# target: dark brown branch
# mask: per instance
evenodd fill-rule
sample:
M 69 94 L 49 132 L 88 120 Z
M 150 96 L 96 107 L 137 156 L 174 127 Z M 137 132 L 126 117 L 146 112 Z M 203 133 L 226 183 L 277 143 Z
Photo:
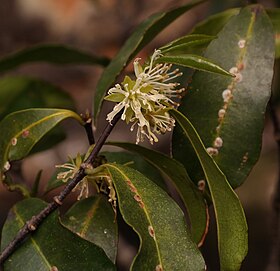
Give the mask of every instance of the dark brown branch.
M 275 270 L 275 267 L 280 268 L 280 121 L 277 115 L 276 109 L 270 101 L 269 106 L 270 113 L 274 128 L 274 132 L 275 140 L 277 144 L 278 148 L 278 179 L 275 191 L 274 192 L 273 207 L 274 211 L 273 222 L 273 230 L 272 228 L 273 236 L 273 240 L 272 249 L 270 255 L 269 263 L 266 270 L 268 271 L 273 270 Z
M 92 119 L 89 113 L 90 112 L 86 112 L 85 116 L 82 116 L 82 117 L 85 122 L 84 126 L 88 139 L 89 145 L 93 145 L 95 142 L 94 135 L 92 127 Z
M 55 196 L 53 202 L 49 203 L 47 207 L 41 211 L 38 215 L 34 216 L 28 221 L 25 224 L 22 228 L 17 234 L 16 236 L 2 252 L 0 256 L 0 265 L 2 265 L 6 259 L 10 256 L 23 241 L 27 238 L 30 233 L 34 232 L 47 216 L 51 214 L 54 211 L 61 205 L 63 201 L 72 190 L 85 176 L 85 168 L 91 165 L 98 154 L 115 125 L 121 117 L 122 112 L 119 112 L 115 117 L 112 122 L 112 123 L 107 125 L 98 140 L 94 148 L 91 153 L 87 159 L 83 164 L 75 176 L 66 186 L 60 193 L 58 196 Z

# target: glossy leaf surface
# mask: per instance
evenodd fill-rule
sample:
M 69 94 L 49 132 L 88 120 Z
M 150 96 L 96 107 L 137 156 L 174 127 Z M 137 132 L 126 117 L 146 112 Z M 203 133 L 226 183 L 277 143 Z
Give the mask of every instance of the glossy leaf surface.
M 42 44 L 44 45 L 39 45 L 13 53 L 1 59 L 0 60 L 0 72 L 4 72 L 17 67 L 23 64 L 29 63 L 40 62 L 45 62 L 55 64 L 76 64 L 95 65 L 99 65 L 106 66 L 109 61 L 105 58 L 97 57 L 90 54 L 74 48 L 67 46 L 51 44 Z
M 79 237 L 60 225 L 57 211 L 44 220 L 44 221 L 34 234 L 19 247 L 6 261 L 4 267 L 4 271 L 25 271 L 29 270 L 44 271 L 57 270 L 61 271 L 78 270 L 101 270 L 107 271 L 115 270 L 113 263 L 107 257 L 103 250 L 95 245 Z M 2 249 L 7 246 L 9 242 L 13 239 L 19 229 L 23 226 L 26 221 L 46 207 L 46 203 L 38 199 L 32 198 L 18 203 L 11 210 L 8 218 L 3 228 L 1 245 Z
M 43 107 L 52 108 L 74 109 L 74 103 L 70 96 L 59 88 L 49 83 L 39 80 L 26 77 L 18 77 L 5 77 L 0 80 L 0 119 L 12 112 L 24 109 L 31 108 L 39 108 Z
M 191 224 L 191 230 L 193 239 L 197 244 L 202 243 L 205 235 L 205 233 L 208 229 L 207 225 L 208 223 L 208 219 L 206 209 L 206 205 L 203 198 L 202 194 L 193 183 L 190 179 L 185 169 L 182 164 L 175 160 L 163 154 L 156 151 L 145 148 L 135 144 L 118 142 L 111 142 L 108 144 L 112 145 L 117 146 L 136 153 L 142 156 L 162 173 L 167 176 L 179 194 L 184 203 L 185 207 L 187 208 Z
M 231 76 L 229 72 L 228 72 L 218 65 L 208 59 L 205 58 L 200 56 L 188 54 L 183 55 L 169 56 L 164 56 L 158 59 L 157 62 L 162 63 L 170 63 L 175 64 L 179 66 L 182 66 L 208 72 L 225 75 L 230 76 Z
M 217 35 L 219 31 L 223 30 L 222 29 L 232 16 L 237 15 L 240 11 L 240 9 L 236 8 L 232 9 L 230 9 L 208 17 L 208 18 L 195 26 L 191 33 L 194 34 L 198 34 Z M 275 58 L 279 58 L 280 56 L 280 9 L 278 8 L 272 8 L 270 9 L 266 9 L 266 11 L 273 25 L 274 30 L 275 48 Z
M 208 154 L 200 138 L 192 125 L 187 118 L 177 111 L 173 110 L 172 113 L 176 120 L 178 125 L 182 128 L 185 139 L 188 138 L 198 158 L 205 175 L 206 180 L 208 184 L 215 212 L 216 218 L 218 237 L 218 244 L 220 259 L 221 271 L 238 271 L 247 253 L 248 248 L 247 225 L 245 216 L 242 207 L 238 198 L 229 184 L 225 176 L 220 170 L 214 160 Z
M 228 180 L 232 186 L 236 187 L 243 183 L 259 156 L 261 146 L 264 117 L 266 106 L 271 94 L 271 84 L 273 72 L 274 56 L 274 49 L 273 30 L 269 19 L 262 7 L 258 6 L 250 6 L 242 10 L 240 14 L 232 17 L 229 22 L 219 34 L 217 39 L 211 42 L 205 53 L 206 57 L 215 61 L 229 71 L 237 73 L 237 78 L 232 78 L 205 73 L 196 72 L 189 87 L 188 93 L 184 98 L 180 107 L 180 111 L 189 118 L 201 137 L 204 144 L 207 148 L 215 148 L 219 152 L 213 157 L 221 169 L 226 175 Z M 198 163 L 194 153 L 189 145 L 183 138 L 179 129 L 175 128 L 173 143 L 174 157 L 184 164 L 192 178 L 197 181 L 204 176 L 195 176 L 199 170 Z
M 60 88 L 46 82 L 31 78 L 18 76 L 10 77 L 11 76 L 0 79 L 0 120 L 10 113 L 20 110 L 30 108 L 55 108 L 74 109 L 74 102 L 70 96 Z M 47 149 L 62 141 L 66 137 L 64 131 L 60 127 L 56 127 L 49 132 L 36 144 L 32 150 L 32 153 L 42 151 Z
M 139 171 L 159 186 L 164 189 L 166 189 L 166 185 L 162 177 L 158 171 L 152 166 L 144 160 L 141 156 L 125 152 L 102 152 L 101 155 L 106 157 L 105 158 L 108 162 L 113 163 L 124 164 L 135 169 Z M 57 179 L 57 174 L 62 171 L 64 170 L 60 168 L 56 170 L 56 171 L 49 181 L 46 187 L 45 192 L 46 193 L 61 186 L 65 185 L 65 183 L 61 180 Z
M 167 190 L 166 184 L 163 178 L 157 169 L 154 167 L 144 159 L 143 158 L 140 153 L 120 152 L 102 152 L 102 155 L 104 155 L 109 163 L 115 163 L 128 166 L 140 172 L 160 187 L 165 190 Z
M 90 197 L 77 202 L 77 203 L 70 208 L 62 219 L 62 224 L 70 230 L 82 238 L 85 239 L 102 248 L 105 252 L 112 262 L 115 262 L 117 253 L 117 235 L 118 231 L 117 227 L 117 223 L 115 220 L 115 214 L 111 205 L 108 201 L 108 198 L 100 194 L 93 197 Z
M 218 13 L 208 17 L 204 20 L 196 25 L 191 32 L 193 34 L 200 34 L 216 36 L 223 28 L 232 16 L 236 15 L 239 13 L 240 9 L 236 8 L 232 9 L 229 9 L 225 11 Z
M 178 52 L 185 53 L 189 50 L 195 49 L 197 47 L 202 47 L 208 45 L 214 38 L 215 40 L 215 36 L 204 35 L 202 34 L 190 34 L 192 35 L 187 35 L 173 41 L 162 47 L 160 49 L 163 54 L 174 54 L 174 52 Z
M 191 271 L 195 270 L 200 271 L 204 270 L 205 265 L 202 256 L 194 243 L 192 242 L 190 234 L 184 221 L 183 213 L 174 201 L 161 189 L 139 172 L 127 167 L 115 164 L 108 164 L 104 165 L 108 170 L 112 178 L 118 197 L 118 205 L 124 219 L 134 230 L 138 235 L 140 239 L 140 247 L 137 255 L 133 262 L 131 269 L 133 271 L 151 270 L 180 271 L 182 270 Z
M 180 16 L 199 3 L 204 1 L 194 1 L 193 3 L 182 6 L 174 9 L 167 12 L 160 12 L 150 16 L 150 17 L 141 23 L 134 31 L 132 35 L 128 38 L 126 42 L 104 71 L 97 85 L 94 100 L 94 106 L 93 111 L 95 120 L 96 120 L 102 104 L 103 99 L 106 93 L 111 86 L 114 82 L 116 78 L 127 64 L 131 61 L 142 48 L 147 44 L 159 33 L 172 22 Z
M 35 144 L 48 132 L 60 122 L 65 119 L 70 117 L 75 119 L 82 123 L 83 122 L 79 115 L 70 110 L 56 109 L 29 109 L 25 110 L 19 111 L 10 114 L 3 119 L 0 123 L 0 129 L 4 136 L 0 137 L 0 159 L 1 177 L 5 171 L 9 170 L 9 161 L 17 160 L 21 159 L 27 155 Z

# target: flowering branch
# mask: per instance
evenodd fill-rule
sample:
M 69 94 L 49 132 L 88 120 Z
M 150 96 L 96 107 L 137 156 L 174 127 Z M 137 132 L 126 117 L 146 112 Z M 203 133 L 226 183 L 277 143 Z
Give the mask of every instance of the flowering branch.
M 88 111 L 87 111 L 85 115 L 83 116 L 82 114 L 82 119 L 83 119 L 85 123 L 84 126 L 88 139 L 89 145 L 93 145 L 95 142 L 92 126 L 92 119 Z
M 43 221 L 47 217 L 60 206 L 62 205 L 63 201 L 83 178 L 86 176 L 85 170 L 92 165 L 102 147 L 116 124 L 121 117 L 123 111 L 120 111 L 114 118 L 111 123 L 106 126 L 103 132 L 99 138 L 94 148 L 88 157 L 85 161 L 80 167 L 78 171 L 73 178 L 60 193 L 60 194 L 54 197 L 52 202 L 47 205 L 40 213 L 33 217 L 28 221 L 25 224 L 17 234 L 16 236 L 2 252 L 0 256 L 0 264 L 1 266 L 4 262 L 16 249 L 28 236 L 30 233 L 34 232 Z
M 0 256 L 0 265 L 4 262 L 26 238 L 29 234 L 36 230 L 46 217 L 59 207 L 68 194 L 78 186 L 81 186 L 81 192 L 79 198 L 83 196 L 83 192 L 86 191 L 86 197 L 88 190 L 86 176 L 86 171 L 92 168 L 99 152 L 118 120 L 121 119 L 129 123 L 133 123 L 130 130 L 133 131 L 134 127 L 138 127 L 137 131 L 136 144 L 144 140 L 144 136 L 148 138 L 151 144 L 158 141 L 156 134 L 163 134 L 171 130 L 175 123 L 175 121 L 170 115 L 168 111 L 178 104 L 172 99 L 181 97 L 180 95 L 185 89 L 176 89 L 179 84 L 171 81 L 182 74 L 178 69 L 171 70 L 173 64 L 161 64 L 155 62 L 162 56 L 160 50 L 155 50 L 148 65 L 143 67 L 139 63 L 139 58 L 135 59 L 134 64 L 134 70 L 136 79 L 132 80 L 130 77 L 126 76 L 123 82 L 110 89 L 105 99 L 117 103 L 114 107 L 112 112 L 107 115 L 108 123 L 104 131 L 99 138 L 96 144 L 84 162 L 83 163 L 79 154 L 74 162 L 72 158 L 72 163 L 56 166 L 69 170 L 58 175 L 59 179 L 67 180 L 71 179 L 59 195 L 54 197 L 51 203 L 37 215 L 32 217 L 22 228 L 14 239 L 2 252 Z M 94 145 L 94 138 L 92 128 L 92 120 L 87 112 L 83 118 L 85 122 L 84 127 L 86 131 L 90 145 Z M 111 189 L 110 200 L 115 208 L 115 197 L 114 190 Z M 108 179 L 109 188 L 111 184 Z

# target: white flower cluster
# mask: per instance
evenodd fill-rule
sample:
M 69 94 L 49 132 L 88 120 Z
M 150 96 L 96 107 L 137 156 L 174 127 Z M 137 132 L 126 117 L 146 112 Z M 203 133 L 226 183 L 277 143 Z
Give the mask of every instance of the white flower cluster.
M 184 91 L 184 88 L 178 89 L 175 88 L 180 84 L 172 82 L 173 79 L 183 74 L 177 69 L 171 71 L 172 64 L 167 64 L 155 63 L 158 58 L 160 58 L 161 54 L 160 50 L 155 50 L 155 51 L 151 58 L 149 65 L 143 68 L 139 62 L 139 58 L 135 59 L 134 64 L 134 71 L 136 80 L 133 80 L 129 77 L 127 75 L 121 85 L 117 84 L 108 91 L 108 95 L 104 98 L 109 101 L 117 102 L 112 111 L 107 115 L 107 119 L 110 123 L 118 112 L 123 111 L 121 119 L 126 121 L 128 123 L 133 123 L 130 130 L 133 131 L 136 125 L 137 128 L 137 133 L 136 144 L 143 141 L 146 136 L 152 144 L 159 141 L 156 134 L 163 134 L 167 131 L 171 131 L 171 130 L 175 123 L 175 121 L 167 111 L 178 104 L 171 99 L 180 96 L 178 95 Z
M 101 192 L 108 195 L 109 199 L 108 201 L 112 204 L 114 211 L 116 211 L 116 200 L 117 202 L 116 193 L 112 181 L 110 177 L 104 169 L 103 167 L 98 167 L 94 168 L 85 168 L 86 176 L 74 187 L 73 192 L 78 190 L 79 194 L 76 200 L 80 200 L 83 198 L 88 198 L 89 194 L 89 183 L 92 183 L 95 187 L 97 192 L 99 193 Z M 65 182 L 65 183 L 74 178 L 77 173 L 81 167 L 83 161 L 81 155 L 77 153 L 77 157 L 74 159 L 69 156 L 69 162 L 61 165 L 56 165 L 56 168 L 59 168 L 61 170 L 57 175 L 57 179 Z
M 68 182 L 69 180 L 74 178 L 80 168 L 82 163 L 82 159 L 80 154 L 78 154 L 76 158 L 76 159 L 69 157 L 70 162 L 60 165 L 56 165 L 56 169 L 57 168 L 63 169 L 57 175 L 57 179 L 62 181 L 64 182 Z M 85 177 L 74 187 L 73 192 L 77 190 L 79 190 L 80 191 L 77 199 L 79 200 L 83 198 L 87 198 L 89 194 L 89 189 L 87 177 Z

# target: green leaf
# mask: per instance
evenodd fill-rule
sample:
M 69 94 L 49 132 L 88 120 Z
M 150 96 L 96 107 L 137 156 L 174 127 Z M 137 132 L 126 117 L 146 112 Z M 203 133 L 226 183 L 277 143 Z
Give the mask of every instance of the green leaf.
M 138 235 L 140 239 L 140 247 L 137 255 L 133 262 L 130 270 L 134 271 L 151 270 L 179 271 L 184 270 L 189 271 L 198 270 L 205 270 L 205 265 L 202 257 L 197 247 L 192 241 L 186 225 L 184 221 L 183 213 L 174 201 L 165 192 L 139 172 L 131 168 L 115 164 L 106 164 L 105 166 L 108 170 L 114 184 L 117 193 L 118 199 L 117 203 L 124 219 L 134 230 Z
M 15 270 L 19 271 L 36 270 L 44 271 L 57 270 L 61 271 L 78 270 L 115 270 L 115 268 L 102 249 L 72 233 L 60 225 L 57 211 L 44 220 L 44 221 L 32 236 L 21 245 L 6 261 L 4 265 L 4 271 L 10 271 Z M 7 246 L 27 220 L 28 220 L 34 215 L 38 214 L 41 210 L 45 208 L 47 204 L 41 200 L 34 198 L 22 201 L 15 205 L 11 210 L 3 228 L 1 245 L 2 249 Z
M 68 94 L 58 87 L 46 82 L 39 80 L 26 77 L 17 76 L 13 77 L 5 77 L 0 79 L 0 119 L 12 112 L 24 109 L 31 108 L 42 108 L 40 107 L 55 108 L 74 109 L 74 103 L 72 99 Z
M 23 64 L 29 63 L 40 62 L 45 62 L 55 64 L 64 65 L 69 64 L 98 65 L 105 66 L 109 63 L 108 59 L 94 56 L 90 54 L 74 48 L 68 46 L 52 44 L 43 44 L 41 45 L 37 45 L 33 47 L 16 52 L 5 57 L 0 60 L 0 72 L 4 72 L 17 67 Z
M 119 152 L 102 152 L 101 155 L 106 157 L 106 160 L 111 163 L 125 164 L 141 172 L 147 177 L 154 182 L 163 189 L 166 190 L 166 186 L 164 181 L 162 177 L 156 169 L 148 163 L 141 157 L 138 155 L 132 155 L 131 153 Z M 64 185 L 66 184 L 61 179 L 57 179 L 57 175 L 58 173 L 63 171 L 64 170 L 60 168 L 56 170 L 56 171 L 51 178 L 46 186 L 45 193 L 51 192 L 50 191 Z
M 239 8 L 235 8 L 233 9 L 229 9 L 225 11 L 218 13 L 208 17 L 204 20 L 196 25 L 192 31 L 190 32 L 193 34 L 202 34 L 216 36 L 222 29 L 229 20 L 233 16 L 238 14 L 240 10 Z
M 76 119 L 83 125 L 83 122 L 79 115 L 70 110 L 56 109 L 28 109 L 26 110 L 18 111 L 8 115 L 0 123 L 0 130 L 3 136 L 0 137 L 0 177 L 3 178 L 3 173 L 9 169 L 9 162 L 15 160 L 21 159 L 27 155 L 35 144 L 49 131 L 60 122 L 66 118 L 70 117 Z
M 210 16 L 205 20 L 195 26 L 195 28 L 190 32 L 193 34 L 198 34 L 217 35 L 222 29 L 229 20 L 232 17 L 240 12 L 240 8 L 236 8 L 232 9 L 229 9 L 223 12 Z M 270 9 L 266 9 L 266 11 L 273 25 L 274 29 L 275 37 L 274 35 L 275 41 L 275 58 L 279 58 L 280 56 L 280 9 L 278 8 L 272 8 Z
M 56 145 L 65 139 L 66 139 L 66 134 L 63 128 L 64 127 L 57 126 L 55 127 L 44 135 L 32 148 L 29 154 L 32 154 L 44 151 L 49 149 Z
M 197 55 L 187 54 L 183 55 L 169 56 L 163 56 L 159 58 L 156 62 L 161 63 L 170 63 L 175 64 L 181 66 L 187 67 L 200 70 L 217 74 L 227 75 L 228 76 L 232 76 L 231 74 L 213 62 L 213 61 Z
M 82 238 L 85 239 L 102 248 L 105 252 L 111 261 L 115 263 L 116 259 L 117 251 L 117 234 L 118 232 L 117 223 L 115 220 L 115 214 L 111 205 L 108 201 L 107 197 L 103 196 L 100 193 L 99 195 L 78 201 L 77 203 L 70 208 L 62 219 L 62 224 L 70 230 Z
M 275 46 L 276 50 L 275 53 L 275 57 L 278 58 L 280 57 L 280 9 L 278 8 L 272 8 L 274 9 L 269 9 L 268 8 L 267 13 L 272 23 L 274 28 Z
M 228 70 L 238 68 L 238 78 L 233 78 L 196 72 L 189 87 L 188 93 L 184 98 L 180 107 L 181 112 L 188 117 L 198 132 L 205 146 L 212 148 L 218 140 L 220 145 L 217 155 L 213 157 L 234 188 L 242 184 L 259 157 L 262 140 L 262 136 L 266 106 L 271 94 L 271 83 L 273 74 L 274 52 L 273 30 L 269 18 L 260 6 L 249 6 L 241 11 L 239 15 L 233 17 L 219 34 L 217 39 L 211 42 L 205 53 L 206 57 L 215 61 L 220 64 Z M 193 180 L 197 181 L 203 177 L 196 174 L 199 170 L 198 162 L 188 143 L 182 137 L 182 133 L 176 127 L 173 138 L 173 149 L 174 157 L 184 164 Z
M 123 69 L 142 48 L 147 44 L 158 34 L 166 27 L 177 18 L 199 3 L 204 1 L 195 1 L 190 4 L 185 5 L 171 10 L 167 12 L 160 12 L 150 16 L 149 18 L 144 21 L 136 28 L 131 36 L 127 40 L 119 52 L 114 58 L 104 71 L 97 85 L 94 100 L 94 107 L 93 111 L 95 120 L 96 120 L 102 104 L 104 96 L 110 87 L 114 82 L 116 78 Z
M 187 35 L 177 39 L 160 48 L 161 52 L 164 54 L 174 54 L 174 52 L 187 53 L 191 50 L 193 51 L 196 47 L 200 47 L 208 45 L 212 40 L 216 38 L 215 36 L 204 35 L 198 34 L 190 34 L 192 35 Z
M 13 77 L 5 77 L 0 80 L 0 119 L 2 119 L 11 112 L 29 108 L 40 108 L 44 107 L 49 108 L 61 108 L 74 109 L 74 103 L 71 97 L 65 92 L 60 89 L 60 88 L 46 82 L 40 80 L 18 76 Z M 65 139 L 65 133 L 60 127 L 56 127 L 45 135 L 44 138 L 37 143 L 32 150 L 32 153 L 45 150 L 51 147 Z
M 125 165 L 130 167 L 140 172 L 164 190 L 167 190 L 167 188 L 164 180 L 158 170 L 153 167 L 155 166 L 153 166 L 140 156 L 140 153 L 134 153 L 134 154 L 127 152 L 102 152 L 102 155 L 104 155 L 109 163 L 115 163 Z M 112 143 L 107 143 L 110 144 Z
M 145 148 L 135 144 L 118 142 L 110 142 L 109 145 L 117 146 L 136 153 L 142 156 L 151 164 L 159 170 L 160 172 L 168 177 L 172 184 L 179 194 L 184 204 L 187 209 L 191 224 L 191 231 L 193 239 L 197 244 L 203 243 L 204 238 L 206 233 L 208 229 L 208 218 L 207 214 L 206 205 L 201 192 L 197 188 L 190 179 L 185 169 L 182 164 L 175 160 L 159 152 Z
M 205 175 L 206 180 L 208 184 L 214 207 L 216 218 L 218 237 L 218 244 L 220 259 L 221 271 L 238 271 L 247 253 L 248 248 L 247 225 L 243 209 L 237 196 L 232 189 L 223 173 L 222 173 L 213 159 L 208 155 L 202 142 L 196 131 L 188 119 L 178 111 L 172 110 L 171 112 L 182 129 L 184 134 L 189 140 L 192 146 L 195 151 Z

